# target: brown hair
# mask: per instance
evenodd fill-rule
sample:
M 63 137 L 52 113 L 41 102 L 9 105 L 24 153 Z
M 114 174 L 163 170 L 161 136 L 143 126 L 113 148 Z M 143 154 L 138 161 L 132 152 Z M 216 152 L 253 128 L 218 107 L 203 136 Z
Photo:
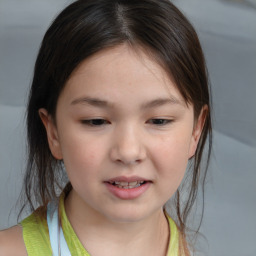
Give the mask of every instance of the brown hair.
M 25 194 L 32 211 L 38 205 L 46 205 L 48 201 L 57 196 L 56 189 L 63 187 L 63 178 L 65 174 L 62 170 L 61 163 L 54 158 L 49 149 L 46 133 L 38 114 L 39 108 L 45 108 L 51 116 L 55 118 L 55 112 L 57 100 L 67 81 L 73 71 L 83 60 L 104 49 L 126 43 L 135 49 L 139 47 L 146 50 L 167 72 L 174 80 L 178 89 L 187 103 L 193 104 L 196 119 L 204 105 L 208 105 L 208 112 L 200 140 L 194 157 L 190 161 L 190 167 L 187 172 L 186 185 L 188 189 L 188 197 L 184 199 L 181 208 L 182 185 L 175 194 L 174 200 L 178 225 L 181 233 L 186 234 L 187 218 L 194 203 L 197 195 L 199 183 L 201 178 L 203 188 L 211 150 L 211 121 L 210 100 L 207 73 L 204 57 L 197 35 L 193 27 L 180 11 L 168 0 L 78 0 L 67 7 L 59 14 L 47 31 L 42 42 L 35 65 L 34 74 L 27 109 L 27 131 L 29 151 L 29 155 L 24 183 Z M 205 168 L 200 168 L 203 152 L 208 136 L 208 148 Z

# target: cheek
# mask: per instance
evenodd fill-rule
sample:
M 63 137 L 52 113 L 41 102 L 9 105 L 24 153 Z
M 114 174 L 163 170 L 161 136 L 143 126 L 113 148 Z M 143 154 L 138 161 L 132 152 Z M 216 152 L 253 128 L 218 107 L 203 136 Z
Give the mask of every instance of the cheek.
M 97 140 L 90 140 L 90 138 L 81 138 L 74 136 L 72 136 L 62 141 L 61 146 L 62 150 L 63 158 L 68 175 L 70 179 L 73 177 L 77 177 L 76 179 L 80 179 L 84 180 L 84 178 L 91 179 L 92 175 L 96 173 L 102 160 L 104 154 L 103 150 L 102 143 L 97 142 Z
M 187 166 L 189 155 L 190 137 L 183 134 L 182 136 L 175 136 L 167 138 L 158 143 L 154 148 L 154 153 L 155 157 L 154 157 L 157 168 L 166 179 L 170 178 L 169 179 L 181 181 L 185 172 Z

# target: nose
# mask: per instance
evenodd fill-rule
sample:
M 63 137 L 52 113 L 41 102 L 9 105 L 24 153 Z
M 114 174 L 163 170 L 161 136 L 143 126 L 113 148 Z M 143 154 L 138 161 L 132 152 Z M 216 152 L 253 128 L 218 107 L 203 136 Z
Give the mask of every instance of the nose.
M 134 165 L 142 162 L 146 157 L 146 151 L 145 146 L 143 142 L 143 135 L 134 127 L 126 127 L 123 129 L 119 129 L 118 131 L 116 130 L 113 137 L 112 146 L 110 152 L 110 156 L 112 160 L 118 163 L 121 163 L 125 165 Z

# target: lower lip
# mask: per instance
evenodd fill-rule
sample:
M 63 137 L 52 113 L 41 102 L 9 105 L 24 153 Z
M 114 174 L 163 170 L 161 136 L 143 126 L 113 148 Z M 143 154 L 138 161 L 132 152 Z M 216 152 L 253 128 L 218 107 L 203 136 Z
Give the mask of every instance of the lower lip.
M 129 200 L 137 198 L 143 194 L 149 187 L 151 183 L 150 182 L 146 182 L 146 183 L 138 187 L 134 188 L 126 189 L 120 188 L 116 186 L 112 185 L 109 183 L 105 183 L 109 191 L 115 196 L 121 199 L 125 200 Z

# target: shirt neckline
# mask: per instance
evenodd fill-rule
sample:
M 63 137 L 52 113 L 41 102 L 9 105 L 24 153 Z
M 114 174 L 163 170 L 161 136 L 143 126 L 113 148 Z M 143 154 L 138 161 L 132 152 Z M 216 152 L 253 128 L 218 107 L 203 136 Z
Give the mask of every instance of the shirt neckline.
M 60 197 L 59 205 L 59 209 L 60 219 L 65 239 L 69 248 L 71 255 L 75 256 L 78 255 L 91 256 L 87 250 L 84 247 L 77 236 L 72 226 L 67 217 L 64 204 L 65 195 L 63 192 Z M 178 255 L 179 243 L 179 235 L 177 227 L 175 223 L 171 217 L 165 212 L 169 225 L 170 236 L 169 240 L 167 256 L 176 256 Z

